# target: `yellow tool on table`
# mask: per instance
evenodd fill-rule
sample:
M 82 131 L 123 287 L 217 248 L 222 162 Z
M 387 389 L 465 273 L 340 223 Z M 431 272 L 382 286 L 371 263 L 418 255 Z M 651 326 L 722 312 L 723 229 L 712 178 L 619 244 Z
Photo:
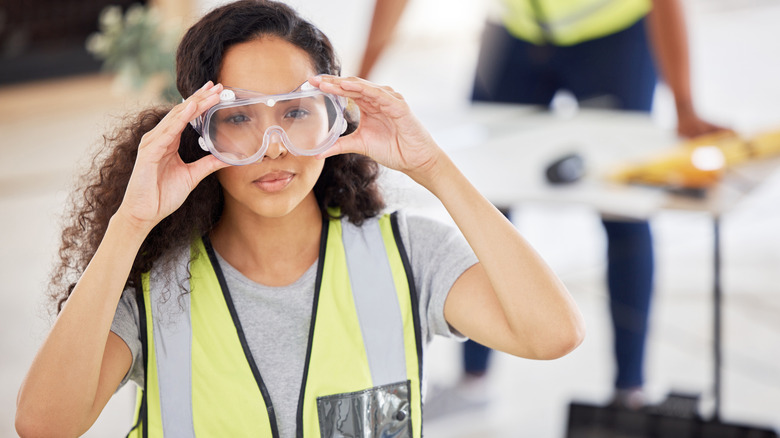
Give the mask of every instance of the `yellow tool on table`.
M 707 189 L 719 182 L 726 169 L 754 160 L 780 155 L 780 131 L 772 131 L 746 139 L 732 132 L 721 132 L 707 135 L 688 140 L 671 149 L 642 161 L 623 165 L 608 176 L 610 180 L 622 183 L 648 185 L 674 189 Z

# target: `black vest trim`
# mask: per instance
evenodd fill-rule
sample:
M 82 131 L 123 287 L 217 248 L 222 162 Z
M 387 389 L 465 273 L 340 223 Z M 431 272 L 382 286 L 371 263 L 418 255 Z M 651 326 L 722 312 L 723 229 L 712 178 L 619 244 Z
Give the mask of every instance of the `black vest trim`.
M 226 303 L 229 310 L 245 355 L 258 386 L 260 390 L 266 406 L 273 437 L 279 438 L 278 428 L 274 408 L 266 387 L 263 381 L 258 368 L 249 348 L 248 344 L 230 294 L 226 281 L 211 243 L 207 235 L 203 235 L 202 240 L 220 285 Z
M 402 240 L 397 217 L 398 211 L 392 213 L 390 217 L 393 234 L 395 239 L 406 275 L 410 292 L 416 343 L 416 347 L 418 358 L 418 368 L 420 385 L 422 388 L 423 354 L 421 334 L 421 325 L 419 311 L 419 297 L 415 285 L 414 277 L 410 263 Z
M 141 403 L 139 407 L 138 418 L 135 424 L 130 430 L 126 436 L 127 438 L 133 430 L 141 427 L 142 434 L 142 438 L 148 438 L 148 430 L 147 426 L 148 422 L 147 397 L 147 358 L 150 357 L 148 349 L 147 334 L 147 327 L 145 301 L 143 294 L 143 287 L 140 275 L 136 283 L 136 301 L 138 309 L 139 319 L 139 336 L 142 346 L 141 350 L 145 356 L 143 362 L 144 383 L 142 393 Z
M 305 395 L 305 390 L 307 381 L 313 343 L 313 336 L 315 327 L 318 304 L 323 274 L 330 221 L 325 217 L 322 224 L 321 237 L 318 264 L 315 282 L 315 288 L 312 307 L 309 335 L 303 375 L 298 403 L 298 408 L 296 418 L 296 438 L 303 438 L 303 415 Z

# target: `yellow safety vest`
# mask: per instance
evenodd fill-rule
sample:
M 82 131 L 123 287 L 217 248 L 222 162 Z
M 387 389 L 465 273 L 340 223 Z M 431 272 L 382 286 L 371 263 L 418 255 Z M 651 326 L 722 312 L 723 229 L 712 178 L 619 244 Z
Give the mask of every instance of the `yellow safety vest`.
M 366 220 L 359 228 L 344 219 L 324 222 L 309 338 L 297 416 L 297 437 L 361 436 L 421 437 L 421 389 L 422 349 L 417 297 L 409 265 L 394 214 Z M 191 247 L 180 254 L 172 274 L 156 268 L 142 277 L 143 291 L 139 299 L 145 362 L 145 387 L 138 392 L 136 423 L 129 437 L 279 437 L 273 406 L 246 342 L 222 273 L 208 239 L 196 239 Z M 190 292 L 182 295 L 182 286 Z
M 536 44 L 550 44 L 567 46 L 606 36 L 628 28 L 646 15 L 652 8 L 651 0 L 503 0 L 504 10 L 502 18 L 503 24 L 510 33 L 517 38 Z

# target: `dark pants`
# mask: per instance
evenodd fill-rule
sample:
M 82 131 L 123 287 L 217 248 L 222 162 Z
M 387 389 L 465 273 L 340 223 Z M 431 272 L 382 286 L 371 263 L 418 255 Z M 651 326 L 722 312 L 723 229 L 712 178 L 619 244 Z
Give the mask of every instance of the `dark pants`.
M 605 37 L 571 46 L 534 45 L 513 37 L 500 25 L 488 24 L 484 34 L 474 84 L 472 100 L 479 101 L 548 105 L 557 91 L 564 89 L 569 91 L 585 106 L 590 98 L 602 100 L 600 104 L 623 110 L 650 111 L 657 78 L 645 31 L 644 19 L 627 29 Z M 627 222 L 602 219 L 608 241 L 608 270 L 607 275 L 614 335 L 614 347 L 617 366 L 616 388 L 628 388 L 642 385 L 645 344 L 654 270 L 652 239 L 649 224 L 645 221 Z M 469 340 L 464 349 L 464 370 L 472 375 L 486 372 L 490 349 Z

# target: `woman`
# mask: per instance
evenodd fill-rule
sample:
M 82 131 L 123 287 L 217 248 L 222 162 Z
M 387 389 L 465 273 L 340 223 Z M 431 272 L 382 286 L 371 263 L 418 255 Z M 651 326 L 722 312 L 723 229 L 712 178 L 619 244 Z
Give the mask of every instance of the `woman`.
M 186 100 L 170 109 L 146 111 L 113 138 L 103 162 L 86 186 L 84 202 L 74 210 L 73 223 L 63 232 L 62 261 L 53 283 L 68 285 L 74 271 L 78 281 L 62 292 L 59 316 L 30 369 L 19 393 L 16 426 L 21 436 L 80 435 L 90 427 L 118 386 L 131 379 L 140 385 L 135 436 L 327 436 L 359 433 L 363 436 L 421 436 L 422 356 L 433 335 L 466 336 L 505 352 L 528 358 L 549 359 L 564 355 L 582 342 L 583 324 L 579 311 L 563 285 L 519 234 L 460 173 L 415 118 L 398 92 L 355 78 L 341 78 L 333 49 L 324 35 L 280 2 L 245 0 L 223 6 L 207 14 L 186 33 L 177 52 L 177 87 Z M 449 211 L 469 245 L 454 230 L 421 218 L 379 214 L 384 206 L 376 184 L 378 163 L 405 173 L 436 195 Z M 360 125 L 350 127 L 348 98 L 360 109 Z

